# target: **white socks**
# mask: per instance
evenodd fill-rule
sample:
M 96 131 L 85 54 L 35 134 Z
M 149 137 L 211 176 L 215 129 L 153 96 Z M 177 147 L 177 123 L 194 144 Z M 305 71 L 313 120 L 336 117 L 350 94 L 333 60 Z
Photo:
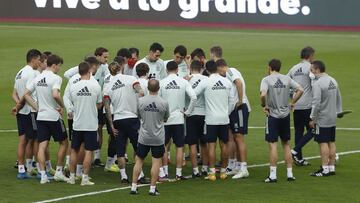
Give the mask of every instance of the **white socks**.
M 229 159 L 228 162 L 228 168 L 233 170 L 234 169 L 236 168 L 236 159 Z
M 137 184 L 136 183 L 132 183 L 131 190 L 132 191 L 136 191 L 137 189 Z
M 169 174 L 168 169 L 168 165 L 164 165 L 163 168 L 165 175 L 168 176 Z
M 106 166 L 104 167 L 109 168 L 114 164 L 115 161 L 115 158 L 111 157 L 107 157 Z
M 26 159 L 26 167 L 28 172 L 31 172 L 33 168 L 32 165 L 32 159 Z
M 151 193 L 155 193 L 156 187 L 157 186 L 150 186 L 150 188 L 149 192 Z
M 61 166 L 56 166 L 56 171 L 55 175 L 63 175 L 62 171 L 63 169 L 63 167 Z
M 335 172 L 335 165 L 329 165 L 329 172 Z
M 70 164 L 70 155 L 66 155 L 66 158 L 65 165 L 69 166 Z
M 83 165 L 79 164 L 77 164 L 76 169 L 76 176 L 80 177 L 81 176 L 82 176 Z
M 23 165 L 18 165 L 18 172 L 21 173 L 25 173 L 25 166 Z
M 292 178 L 293 176 L 292 168 L 287 168 L 287 176 L 288 178 Z
M 164 170 L 164 168 L 162 167 L 160 167 L 159 177 L 162 178 L 166 176 Z
M 199 175 L 199 169 L 200 168 L 197 167 L 193 168 L 193 174 L 197 175 L 198 173 Z
M 94 159 L 97 160 L 95 159 L 100 159 L 100 149 L 98 149 L 94 151 Z
M 270 177 L 269 175 L 270 179 L 277 179 L 277 167 L 275 166 L 270 166 Z
M 46 160 L 45 163 L 46 168 L 46 172 L 49 172 L 52 168 L 51 161 L 50 160 Z
M 324 166 L 323 164 L 322 169 L 323 167 L 323 173 L 326 173 L 324 174 L 331 172 L 329 170 L 329 166 L 328 165 Z
M 128 179 L 128 177 L 126 173 L 126 170 L 124 169 L 120 169 L 121 179 Z
M 202 172 L 208 172 L 208 166 L 206 165 L 202 165 Z
M 176 168 L 176 176 L 180 176 L 178 177 L 182 176 L 182 168 Z
M 240 162 L 240 170 L 243 171 L 247 171 L 247 162 Z

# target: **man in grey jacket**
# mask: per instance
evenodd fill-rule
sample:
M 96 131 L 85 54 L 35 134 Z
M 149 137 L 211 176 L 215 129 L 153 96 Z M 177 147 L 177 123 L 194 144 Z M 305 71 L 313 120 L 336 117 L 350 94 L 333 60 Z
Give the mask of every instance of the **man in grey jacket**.
M 319 143 L 321 158 L 321 162 L 322 166 L 320 170 L 315 172 L 309 175 L 316 177 L 335 175 L 335 167 L 336 147 L 335 142 L 336 120 L 338 113 L 342 112 L 342 102 L 341 95 L 339 89 L 338 84 L 334 78 L 325 73 L 325 64 L 321 61 L 315 61 L 312 63 L 311 70 L 316 77 L 316 81 L 314 82 L 312 92 L 313 90 L 312 111 L 310 117 L 311 120 L 309 124 L 311 128 L 315 129 L 315 141 Z

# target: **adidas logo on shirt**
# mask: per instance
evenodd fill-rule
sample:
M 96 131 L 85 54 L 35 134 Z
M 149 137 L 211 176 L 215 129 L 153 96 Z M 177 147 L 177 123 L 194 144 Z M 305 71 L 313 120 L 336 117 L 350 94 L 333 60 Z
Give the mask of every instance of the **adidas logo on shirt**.
M 16 80 L 18 80 L 22 78 L 22 71 L 18 73 L 16 77 Z
M 300 68 L 297 70 L 296 71 L 294 74 L 294 76 L 299 76 L 304 75 L 303 70 L 302 72 L 302 68 Z
M 153 112 L 159 112 L 159 108 L 158 110 L 157 107 L 155 103 L 155 102 L 150 103 L 152 104 L 147 105 L 144 109 L 144 111 Z
M 46 78 L 41 79 L 39 82 L 38 80 L 37 86 L 47 87 L 48 86 L 46 82 Z
M 200 79 L 196 81 L 192 86 L 193 89 L 195 89 L 201 81 Z
M 124 85 L 120 80 L 117 80 L 115 84 L 113 86 L 111 90 L 113 90 L 113 91 L 120 88 L 125 87 L 125 83 Z
M 335 84 L 334 85 L 333 81 L 330 81 L 329 85 L 328 90 L 333 90 L 337 88 Z
M 226 88 L 220 80 L 212 87 L 212 90 L 221 90 L 226 89 Z
M 80 90 L 77 94 L 77 96 L 91 96 L 91 94 L 86 85 L 85 87 Z
M 276 88 L 286 88 L 286 87 L 280 79 L 278 79 L 276 83 L 275 83 L 273 87 Z
M 173 81 L 168 84 L 165 88 L 166 89 L 180 89 L 180 85 L 179 87 L 174 79 Z

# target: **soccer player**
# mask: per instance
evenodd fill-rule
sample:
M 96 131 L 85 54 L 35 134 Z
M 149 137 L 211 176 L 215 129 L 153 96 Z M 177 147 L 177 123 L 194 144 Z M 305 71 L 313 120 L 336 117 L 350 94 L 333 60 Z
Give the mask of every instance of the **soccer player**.
M 166 77 L 167 76 L 165 67 L 164 62 L 162 59 L 160 59 L 162 52 L 163 54 L 164 49 L 161 44 L 154 42 L 150 47 L 148 55 L 142 59 L 138 61 L 135 65 L 135 67 L 140 63 L 147 63 L 150 69 L 149 74 L 149 78 L 154 79 L 160 80 Z M 136 69 L 137 68 L 133 69 L 133 76 L 137 77 L 136 76 Z
M 311 47 L 306 47 L 301 50 L 301 57 L 302 61 L 293 67 L 292 67 L 287 75 L 303 87 L 304 91 L 303 96 L 299 100 L 294 107 L 293 117 L 294 121 L 295 135 L 295 147 L 291 150 L 293 159 L 296 165 L 303 166 L 310 165 L 310 163 L 303 158 L 302 153 L 302 149 L 314 136 L 309 126 L 311 109 L 312 93 L 312 78 L 314 77 L 310 70 L 311 64 L 314 58 L 315 50 Z M 307 132 L 304 136 L 304 129 L 305 127 Z
M 205 70 L 205 65 L 207 61 L 206 58 L 204 50 L 200 48 L 196 48 L 196 50 L 195 48 L 191 54 L 190 53 L 191 59 L 191 61 L 200 61 L 203 67 L 201 73 L 206 76 L 209 76 L 210 75 L 206 69 Z
M 104 171 L 109 172 L 120 172 L 120 170 L 117 164 L 115 163 L 116 159 L 116 137 L 115 137 L 109 122 L 106 118 L 106 122 L 108 133 L 110 136 L 108 142 L 108 155 L 105 167 L 104 166 Z M 123 68 L 123 66 L 119 64 L 123 64 L 125 63 L 125 59 L 121 56 L 117 56 L 112 63 L 109 64 L 109 68 L 110 74 L 109 74 L 105 76 L 104 87 L 104 92 L 106 92 L 109 87 L 109 85 L 114 76 L 122 72 Z M 113 121 L 113 108 L 111 104 L 110 106 L 111 116 Z
M 148 93 L 148 84 L 149 70 L 150 70 L 148 65 L 145 63 L 141 63 L 136 66 L 136 70 L 138 78 L 138 80 L 142 89 L 144 90 L 144 95 L 147 95 Z
M 43 184 L 49 182 L 47 174 L 45 172 L 45 152 L 50 140 L 51 136 L 54 138 L 54 141 L 59 142 L 60 146 L 58 152 L 58 156 L 56 171 L 54 178 L 57 181 L 65 181 L 69 180 L 63 175 L 63 163 L 68 143 L 66 130 L 63 122 L 61 118 L 64 110 L 64 105 L 60 95 L 60 91 L 62 80 L 57 74 L 60 70 L 63 59 L 54 54 L 48 57 L 47 62 L 48 68 L 35 78 L 32 82 L 27 84 L 25 95 L 26 100 L 38 113 L 37 117 L 38 137 L 39 146 L 38 155 L 38 159 L 40 167 L 41 180 L 40 183 Z M 31 93 L 35 91 L 38 99 L 37 104 L 31 97 Z
M 280 74 L 281 64 L 280 60 L 276 59 L 272 59 L 268 64 L 268 71 L 269 75 L 262 80 L 260 90 L 261 94 L 260 98 L 263 109 L 267 116 L 266 127 L 266 134 L 265 139 L 269 144 L 270 170 L 270 175 L 265 179 L 265 183 L 273 183 L 277 182 L 276 166 L 278 157 L 277 148 L 278 136 L 281 139 L 284 150 L 285 161 L 287 168 L 287 181 L 295 181 L 292 169 L 292 160 L 289 142 L 290 138 L 290 111 L 301 96 L 303 92 L 303 88 L 288 76 Z M 289 103 L 290 88 L 294 89 L 295 93 L 290 105 Z
M 114 132 L 116 131 L 120 132 L 116 138 L 116 144 L 118 163 L 120 170 L 122 183 L 129 183 L 128 177 L 125 168 L 126 164 L 125 157 L 127 139 L 129 139 L 135 152 L 137 148 L 138 131 L 140 127 L 140 122 L 138 118 L 138 113 L 137 109 L 138 101 L 138 94 L 143 96 L 143 91 L 139 83 L 135 77 L 121 74 L 116 74 L 118 75 L 113 76 L 108 88 L 104 92 L 104 99 L 106 114 L 108 120 L 110 125 Z M 113 122 L 111 116 L 110 103 L 113 107 L 114 120 Z M 142 173 L 141 177 L 142 179 L 144 175 Z
M 81 80 L 81 75 L 77 72 L 75 75 L 70 78 L 65 89 L 63 99 L 66 110 L 68 116 L 69 138 L 71 140 L 72 140 L 73 128 L 73 118 L 75 110 L 76 110 L 73 104 L 70 99 L 71 96 L 70 91 L 70 87 L 75 84 Z M 89 55 L 91 56 L 87 56 L 84 60 L 85 62 L 89 63 L 90 67 L 90 72 L 92 73 L 91 78 L 91 80 L 96 81 L 98 81 L 93 77 L 97 72 L 100 64 L 98 60 L 97 60 L 95 56 Z M 83 165 L 83 161 L 85 154 L 84 147 L 82 146 L 79 151 L 77 159 L 78 163 L 76 167 L 76 175 L 77 179 L 82 177 Z M 70 163 L 71 145 L 67 150 L 67 153 L 64 170 L 68 172 Z M 79 69 L 78 65 L 76 68 Z
M 209 173 L 207 179 L 214 181 L 216 180 L 215 162 L 216 158 L 216 144 L 218 137 L 220 141 L 222 163 L 220 171 L 220 179 L 225 180 L 227 177 L 226 172 L 226 168 L 228 160 L 228 149 L 227 149 L 229 122 L 229 115 L 232 109 L 230 107 L 231 105 L 230 94 L 232 83 L 227 79 L 220 75 L 224 68 L 225 60 L 222 59 L 215 62 L 211 60 L 206 63 L 206 70 L 210 73 L 210 77 L 201 81 L 195 91 L 197 95 L 204 94 L 205 100 L 205 108 L 206 138 L 208 145 Z
M 142 167 L 145 159 L 149 151 L 151 150 L 152 156 L 151 181 L 149 195 L 155 196 L 160 194 L 156 187 L 156 183 L 158 179 L 160 166 L 161 166 L 162 160 L 165 150 L 164 146 L 165 140 L 165 136 L 164 123 L 168 119 L 169 115 L 169 106 L 167 102 L 158 95 L 159 88 L 160 88 L 158 80 L 150 80 L 148 83 L 148 87 L 149 95 L 146 96 L 139 99 L 138 112 L 139 110 L 139 116 L 141 119 L 141 125 L 139 133 L 138 146 L 136 153 L 136 159 L 133 171 L 133 178 L 131 190 L 130 194 L 138 194 L 137 185 L 138 176 L 141 172 Z
M 87 185 L 94 185 L 94 183 L 89 180 L 89 175 L 92 159 L 92 154 L 94 150 L 98 149 L 97 122 L 97 111 L 100 106 L 101 108 L 102 98 L 101 88 L 95 80 L 91 80 L 90 64 L 86 62 L 81 62 L 78 67 L 80 76 L 80 81 L 70 86 L 70 100 L 74 107 L 73 137 L 71 145 L 72 149 L 71 152 L 70 177 L 68 181 L 69 184 L 75 184 L 75 171 L 77 160 L 81 145 L 84 144 L 85 150 L 85 155 L 83 161 L 83 172 L 81 184 L 82 186 Z
M 137 48 L 131 47 L 133 48 L 129 48 L 130 54 L 131 52 L 131 57 L 128 61 L 128 64 L 129 68 L 134 68 L 135 65 L 139 58 L 139 49 Z
M 125 48 L 121 48 L 117 53 L 117 56 L 120 56 L 124 58 L 125 62 L 123 72 L 122 74 L 127 75 L 132 75 L 133 71 L 133 67 L 131 67 L 128 65 L 128 61 L 131 57 L 131 53 L 130 53 L 129 49 Z
M 189 67 L 190 56 L 189 58 L 188 56 L 186 47 L 182 45 L 178 45 L 174 50 L 173 60 L 169 60 L 164 62 L 166 66 L 169 61 L 175 61 L 178 65 L 178 76 L 182 78 L 188 77 L 190 72 Z
M 190 153 L 190 157 L 192 165 L 193 171 L 192 177 L 195 178 L 202 176 L 199 171 L 197 157 L 197 144 L 201 144 L 202 169 L 202 174 L 207 176 L 208 170 L 208 150 L 204 131 L 205 127 L 205 99 L 203 94 L 198 95 L 196 103 L 194 105 L 194 109 L 192 113 L 186 118 L 186 132 L 185 143 L 189 145 Z M 189 82 L 193 89 L 196 89 L 201 81 L 205 80 L 208 78 L 200 73 L 203 66 L 200 61 L 195 60 L 191 63 L 190 67 L 191 77 Z
M 14 87 L 12 95 L 13 100 L 16 104 L 12 111 L 16 116 L 18 128 L 19 140 L 17 152 L 18 170 L 17 179 L 25 179 L 29 177 L 25 170 L 25 152 L 27 141 L 34 138 L 34 128 L 31 115 L 31 106 L 28 104 L 22 104 L 21 100 L 24 100 L 23 97 L 25 95 L 26 85 L 32 81 L 36 76 L 36 70 L 41 64 L 40 58 L 41 52 L 35 49 L 30 49 L 27 53 L 26 57 L 27 65 L 24 67 L 16 74 Z M 29 153 L 27 157 L 31 156 Z
M 342 101 L 340 92 L 339 87 L 337 81 L 326 73 L 326 69 L 325 64 L 321 61 L 313 61 L 311 68 L 312 73 L 316 76 L 316 81 L 314 82 L 312 91 L 313 93 L 312 105 L 312 109 L 310 117 L 311 120 L 309 124 L 311 128 L 315 129 L 315 141 L 318 142 L 320 148 L 321 162 L 322 165 L 320 170 L 311 174 L 311 176 L 317 177 L 335 175 L 335 167 L 336 147 L 335 143 L 336 123 L 337 113 L 342 112 Z
M 176 179 L 181 180 L 187 179 L 182 175 L 183 150 L 185 140 L 184 131 L 184 114 L 189 116 L 189 112 L 193 111 L 194 105 L 196 101 L 196 95 L 189 82 L 182 78 L 177 76 L 178 70 L 178 65 L 175 61 L 171 61 L 167 63 L 167 70 L 168 76 L 164 79 L 160 81 L 160 96 L 164 99 L 169 103 L 170 114 L 169 118 L 165 124 L 165 144 L 168 145 L 171 138 L 176 146 Z M 165 175 L 168 175 L 168 157 L 166 151 L 163 161 L 163 166 Z M 187 110 L 185 112 L 185 106 L 186 96 L 190 97 L 190 102 Z

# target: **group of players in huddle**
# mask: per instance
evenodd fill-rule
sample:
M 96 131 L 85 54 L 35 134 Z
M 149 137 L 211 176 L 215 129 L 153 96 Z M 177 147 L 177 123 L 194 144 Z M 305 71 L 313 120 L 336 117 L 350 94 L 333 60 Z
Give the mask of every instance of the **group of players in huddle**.
M 109 52 L 106 48 L 97 48 L 93 55 L 88 56 L 77 66 L 66 71 L 64 76 L 68 81 L 62 98 L 61 95 L 62 78 L 58 75 L 64 60 L 58 55 L 48 52 L 42 53 L 35 49 L 29 50 L 26 57 L 28 64 L 17 73 L 12 97 L 16 104 L 12 111 L 18 120 L 19 142 L 17 155 L 18 163 L 18 179 L 25 179 L 37 174 L 41 184 L 49 183 L 51 179 L 72 184 L 81 179 L 81 185 L 93 185 L 89 173 L 92 166 L 103 166 L 105 171 L 120 173 L 122 183 L 130 183 L 126 170 L 128 140 L 133 147 L 135 163 L 132 178 L 131 194 L 138 194 L 137 183 L 150 183 L 150 195 L 160 195 L 156 187 L 156 181 L 169 181 L 170 144 L 174 143 L 176 150 L 176 180 L 185 180 L 189 178 L 182 173 L 184 158 L 184 146 L 189 145 L 189 155 L 193 169 L 192 178 L 204 177 L 212 181 L 216 181 L 216 146 L 219 139 L 221 155 L 219 166 L 220 179 L 225 179 L 230 175 L 235 179 L 247 178 L 249 174 L 247 167 L 247 150 L 245 138 L 248 133 L 248 121 L 251 109 L 246 93 L 245 81 L 239 70 L 230 67 L 222 57 L 222 48 L 216 45 L 210 49 L 210 60 L 207 60 L 203 49 L 197 48 L 189 56 L 186 47 L 180 45 L 175 48 L 172 60 L 164 61 L 160 58 L 164 48 L 158 43 L 153 43 L 145 57 L 139 61 L 139 50 L 135 48 L 121 48 L 112 62 L 108 64 Z M 325 66 L 323 62 L 314 60 L 315 50 L 306 46 L 301 52 L 301 62 L 297 64 L 286 75 L 280 74 L 281 60 L 271 59 L 268 64 L 268 75 L 261 81 L 260 99 L 263 110 L 266 115 L 265 140 L 269 143 L 270 173 L 264 182 L 271 183 L 277 182 L 277 143 L 279 137 L 283 146 L 288 181 L 295 181 L 292 169 L 293 161 L 299 166 L 311 165 L 302 157 L 302 147 L 314 137 L 319 144 L 321 155 L 321 169 L 311 174 L 316 177 L 335 175 L 335 159 L 336 153 L 335 138 L 336 120 L 338 113 L 342 111 L 341 97 L 337 81 L 325 73 Z M 105 165 L 100 162 L 100 153 L 103 137 L 103 128 L 105 124 L 109 135 L 107 159 Z M 56 170 L 52 169 L 49 152 L 49 142 L 51 137 L 59 143 Z M 143 163 L 150 150 L 152 154 L 151 180 L 147 179 L 142 170 Z M 290 115 L 293 111 L 295 132 L 295 147 L 290 149 Z M 67 132 L 62 117 L 67 114 L 69 131 Z

